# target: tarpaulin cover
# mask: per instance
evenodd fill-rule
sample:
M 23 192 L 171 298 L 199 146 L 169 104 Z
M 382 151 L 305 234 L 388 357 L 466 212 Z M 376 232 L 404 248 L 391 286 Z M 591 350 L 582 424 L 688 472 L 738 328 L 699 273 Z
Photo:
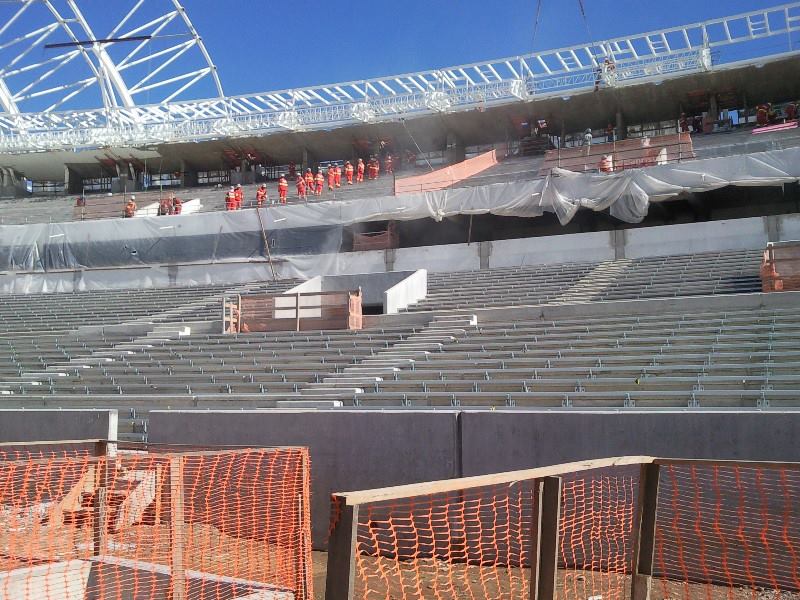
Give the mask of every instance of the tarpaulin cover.
M 609 174 L 585 174 L 555 169 L 551 175 L 541 180 L 517 181 L 404 195 L 270 207 L 260 210 L 274 256 L 335 253 L 341 249 L 342 227 L 361 222 L 393 220 L 441 219 L 462 214 L 535 217 L 553 211 L 563 225 L 568 223 L 579 209 L 608 210 L 612 216 L 629 223 L 639 223 L 647 214 L 650 202 L 666 201 L 684 192 L 702 192 L 729 186 L 774 186 L 800 179 L 800 147 L 746 155 L 706 159 Z M 103 267 L 117 265 L 217 261 L 264 256 L 262 235 L 255 209 L 136 219 L 115 219 L 52 224 L 0 226 L 0 271 L 33 271 Z

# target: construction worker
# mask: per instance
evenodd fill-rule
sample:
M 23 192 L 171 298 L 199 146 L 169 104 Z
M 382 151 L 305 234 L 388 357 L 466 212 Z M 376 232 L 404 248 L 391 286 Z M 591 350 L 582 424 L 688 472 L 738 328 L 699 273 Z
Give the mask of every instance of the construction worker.
M 172 213 L 170 214 L 176 215 L 180 215 L 182 211 L 182 201 L 173 193 L 171 198 L 172 204 Z
M 278 188 L 279 200 L 281 204 L 286 204 L 288 191 L 288 182 L 285 176 L 281 174 L 278 181 Z
M 345 162 L 344 169 L 345 176 L 347 181 L 348 185 L 352 185 L 353 183 L 354 168 L 349 160 Z
M 236 205 L 236 210 L 242 209 L 244 197 L 244 193 L 241 184 L 237 184 L 235 187 Z
M 298 198 L 302 200 L 307 200 L 306 187 L 307 189 L 306 180 L 302 176 L 298 175 L 296 179 L 296 185 Z
M 170 198 L 162 198 L 159 203 L 158 214 L 160 216 L 165 216 L 171 214 L 171 208 L 172 204 Z
M 681 133 L 689 133 L 690 129 L 689 122 L 685 112 L 682 112 L 679 119 L 679 128 Z
M 798 116 L 798 108 L 797 103 L 793 102 L 789 102 L 786 106 L 784 110 L 786 121 L 790 121 L 797 120 Z
M 327 183 L 329 191 L 333 191 L 335 187 L 336 183 L 336 178 L 335 169 L 334 165 L 329 165 L 327 172 Z
M 757 106 L 756 117 L 757 126 L 765 126 L 769 124 L 769 117 L 768 115 L 771 108 L 771 104 L 761 104 Z
M 231 211 L 236 210 L 237 204 L 237 199 L 236 194 L 235 187 L 231 186 L 225 197 L 225 206 L 227 211 Z
M 374 156 L 370 158 L 367 168 L 368 168 L 368 180 L 374 180 L 378 178 L 378 172 L 379 170 L 377 164 L 378 162 Z
M 256 192 L 256 197 L 257 205 L 260 209 L 268 199 L 268 195 L 266 185 L 262 183 L 259 187 Z
M 313 194 L 314 186 L 314 175 L 311 168 L 307 168 L 304 177 L 306 186 L 309 192 Z
M 388 154 L 384 162 L 384 166 L 387 174 L 392 176 L 393 172 L 393 159 L 391 154 Z
M 599 167 L 599 171 L 602 173 L 610 173 L 614 171 L 613 164 L 613 157 L 610 153 L 602 156 Z
M 363 159 L 359 157 L 356 169 L 357 169 L 356 182 L 360 183 L 364 181 L 364 177 L 365 165 Z
M 123 214 L 123 218 L 130 218 L 134 217 L 137 207 L 135 200 L 135 196 L 131 196 L 131 197 L 126 204 L 124 210 Z
M 341 167 L 338 163 L 334 165 L 335 177 L 335 187 L 337 188 L 341 187 L 341 183 L 342 169 Z
M 321 167 L 318 167 L 316 175 L 314 179 L 315 184 L 314 188 L 314 192 L 316 196 L 321 196 L 323 191 L 325 180 Z

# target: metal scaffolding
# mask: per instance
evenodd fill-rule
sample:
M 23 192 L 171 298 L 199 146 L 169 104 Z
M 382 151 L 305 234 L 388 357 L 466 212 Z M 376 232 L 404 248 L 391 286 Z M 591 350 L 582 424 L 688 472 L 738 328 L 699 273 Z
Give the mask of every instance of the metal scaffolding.
M 58 30 L 75 42 L 81 36 L 95 37 L 75 0 L 61 0 L 71 15 L 65 19 L 56 9 L 55 0 L 17 0 L 9 3 L 20 14 L 34 6 L 48 8 L 53 21 L 6 41 L 17 19 L 11 17 L 0 29 L 0 51 L 19 45 L 19 58 L 0 71 L 0 152 L 17 153 L 46 150 L 141 145 L 269 134 L 284 131 L 324 130 L 360 123 L 393 121 L 441 112 L 454 112 L 590 92 L 597 87 L 619 87 L 660 81 L 719 68 L 763 63 L 799 53 L 790 34 L 800 30 L 800 2 L 673 28 L 572 47 L 478 63 L 388 77 L 230 97 L 224 96 L 214 64 L 178 0 L 138 0 L 108 37 L 152 35 L 155 40 L 169 23 L 179 22 L 185 34 L 163 50 L 144 52 L 151 39 L 129 46 L 117 57 L 102 43 L 68 48 L 35 63 L 26 62 L 32 49 Z M 88 65 L 87 77 L 57 86 L 48 86 L 47 79 L 65 63 L 80 59 Z M 64 110 L 64 106 L 87 87 L 99 90 L 100 108 Z M 171 9 L 135 27 L 130 21 L 149 3 L 169 4 Z M 197 89 L 202 79 L 211 79 L 216 96 L 199 100 L 180 100 Z M 44 96 L 56 98 L 47 107 L 25 111 L 26 105 Z M 139 78 L 126 77 L 133 67 L 143 65 L 147 58 L 150 70 Z M 21 87 L 14 82 L 22 73 L 39 72 L 39 77 Z M 137 102 L 144 92 L 162 94 L 157 101 Z M 195 55 L 194 63 L 188 60 L 190 49 Z

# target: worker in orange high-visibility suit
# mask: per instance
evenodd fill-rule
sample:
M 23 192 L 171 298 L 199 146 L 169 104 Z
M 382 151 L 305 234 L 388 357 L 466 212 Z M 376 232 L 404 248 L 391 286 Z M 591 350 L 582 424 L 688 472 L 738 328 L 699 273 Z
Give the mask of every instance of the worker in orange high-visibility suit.
M 390 153 L 386 158 L 384 162 L 384 166 L 387 174 L 392 175 L 393 173 L 393 159 Z
M 314 192 L 316 196 L 321 196 L 323 191 L 325 180 L 321 167 L 318 167 L 317 173 L 314 179 L 315 185 Z
M 298 175 L 296 181 L 297 194 L 299 199 L 307 200 L 306 187 L 306 182 L 304 178 Z
M 359 157 L 357 164 L 357 171 L 356 182 L 359 183 L 364 181 L 364 177 L 365 165 L 363 159 Z
M 311 169 L 307 168 L 304 176 L 304 180 L 307 188 L 310 193 L 313 193 L 314 187 L 314 175 Z
M 771 107 L 771 104 L 760 104 L 757 108 L 756 116 L 757 126 L 765 126 L 769 124 L 769 118 L 768 114 Z
M 225 197 L 225 206 L 227 211 L 231 211 L 236 210 L 237 201 L 236 197 L 235 188 L 231 187 Z
M 241 209 L 243 205 L 244 193 L 241 184 L 237 184 L 235 188 L 236 204 L 236 208 L 237 210 Z
M 378 175 L 377 159 L 374 157 L 370 158 L 367 168 L 368 170 L 368 179 L 371 180 L 377 179 Z
M 278 183 L 278 188 L 279 200 L 281 204 L 286 204 L 287 199 L 288 187 L 288 182 L 285 176 L 281 173 Z
M 344 167 L 344 171 L 345 175 L 348 185 L 352 185 L 353 183 L 354 168 L 350 161 L 346 161 Z
M 329 165 L 327 172 L 327 180 L 328 190 L 330 191 L 334 190 L 335 186 L 335 168 L 333 165 Z
M 341 188 L 341 180 L 342 170 L 340 165 L 336 164 L 335 166 L 334 164 L 335 178 L 335 187 L 339 188 L 340 186 Z
M 259 208 L 263 206 L 263 204 L 267 201 L 268 197 L 267 189 L 265 184 L 261 184 L 256 192 L 256 197 L 257 205 Z

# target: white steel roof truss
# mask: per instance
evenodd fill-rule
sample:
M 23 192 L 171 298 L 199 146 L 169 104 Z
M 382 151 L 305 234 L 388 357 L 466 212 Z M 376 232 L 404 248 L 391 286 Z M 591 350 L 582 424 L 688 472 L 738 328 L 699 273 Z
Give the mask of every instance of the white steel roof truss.
M 133 94 L 138 93 L 140 90 L 145 89 L 142 84 L 145 84 L 178 59 L 190 49 L 194 46 L 194 41 L 190 40 L 189 44 L 184 45 L 170 57 L 153 70 L 136 84 L 129 88 L 129 91 Z

